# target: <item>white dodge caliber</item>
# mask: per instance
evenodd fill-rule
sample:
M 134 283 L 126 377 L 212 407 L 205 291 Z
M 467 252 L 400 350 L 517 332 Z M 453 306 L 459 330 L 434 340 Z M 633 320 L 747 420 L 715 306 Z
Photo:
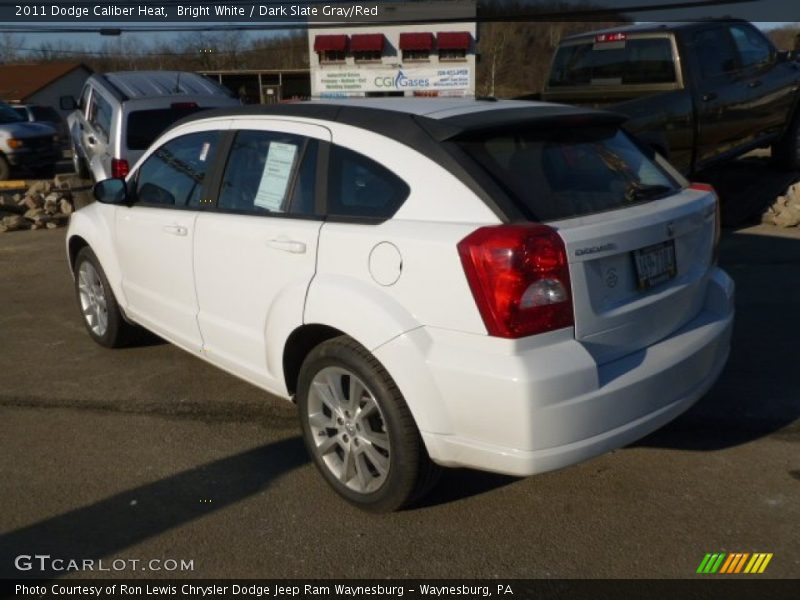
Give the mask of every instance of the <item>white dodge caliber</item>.
M 95 187 L 97 202 L 73 214 L 66 242 L 78 301 L 90 337 L 108 348 L 129 343 L 135 327 L 142 327 L 273 394 L 296 401 L 306 446 L 323 477 L 345 499 L 368 510 L 394 510 L 420 497 L 434 484 L 439 466 L 474 468 L 521 476 L 562 468 L 629 443 L 669 422 L 699 399 L 717 378 L 728 357 L 733 314 L 734 284 L 715 264 L 720 229 L 717 197 L 708 185 L 690 185 L 663 160 L 640 147 L 620 129 L 620 116 L 547 103 L 452 99 L 316 102 L 204 112 L 181 122 L 160 137 L 125 178 L 102 181 Z

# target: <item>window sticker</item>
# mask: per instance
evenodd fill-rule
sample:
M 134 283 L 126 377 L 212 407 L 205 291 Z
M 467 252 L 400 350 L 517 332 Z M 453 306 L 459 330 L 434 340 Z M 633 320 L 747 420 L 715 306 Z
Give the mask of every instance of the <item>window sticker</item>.
M 282 206 L 298 147 L 293 144 L 271 142 L 261 179 L 254 203 L 257 206 L 272 211 L 280 211 Z
M 207 158 L 210 148 L 210 144 L 209 142 L 205 142 L 202 146 L 201 153 L 200 151 L 199 161 L 201 162 L 205 162 Z

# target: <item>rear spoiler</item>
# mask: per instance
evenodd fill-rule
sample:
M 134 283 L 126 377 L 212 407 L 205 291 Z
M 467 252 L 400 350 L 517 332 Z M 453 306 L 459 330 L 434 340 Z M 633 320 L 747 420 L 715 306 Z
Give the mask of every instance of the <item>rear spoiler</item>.
M 619 127 L 628 120 L 629 116 L 609 111 L 602 111 L 563 105 L 537 106 L 508 108 L 503 110 L 483 111 L 462 114 L 443 119 L 433 119 L 417 116 L 413 118 L 438 142 L 466 137 L 488 131 L 508 131 L 534 126 L 563 126 L 574 127 L 603 125 Z

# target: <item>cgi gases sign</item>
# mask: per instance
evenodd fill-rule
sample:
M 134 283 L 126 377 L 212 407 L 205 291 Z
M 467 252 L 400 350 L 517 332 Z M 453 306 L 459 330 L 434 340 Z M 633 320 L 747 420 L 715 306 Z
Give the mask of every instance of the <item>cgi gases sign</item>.
M 398 69 L 329 70 L 321 69 L 315 72 L 316 95 L 326 96 L 365 92 L 412 91 L 450 91 L 461 90 L 471 92 L 473 88 L 471 68 L 467 67 L 433 68 L 408 70 Z

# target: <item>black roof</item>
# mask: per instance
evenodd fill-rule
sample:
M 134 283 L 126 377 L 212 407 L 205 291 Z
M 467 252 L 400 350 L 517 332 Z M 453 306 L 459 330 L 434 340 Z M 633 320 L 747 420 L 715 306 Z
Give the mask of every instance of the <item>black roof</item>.
M 390 138 L 415 149 L 446 169 L 475 193 L 505 222 L 523 220 L 527 218 L 506 191 L 485 171 L 478 169 L 458 145 L 446 142 L 487 131 L 518 130 L 522 127 L 540 124 L 549 126 L 587 124 L 604 124 L 619 125 L 628 118 L 615 113 L 571 106 L 538 102 L 512 101 L 487 101 L 485 107 L 475 104 L 482 101 L 463 101 L 462 109 L 446 110 L 454 105 L 445 100 L 439 101 L 441 108 L 422 115 L 421 106 L 437 106 L 435 99 L 432 104 L 424 105 L 424 100 L 410 99 L 402 101 L 407 110 L 396 108 L 402 104 L 390 100 L 386 105 L 394 108 L 379 108 L 381 102 L 305 102 L 212 109 L 197 112 L 179 121 L 175 126 L 203 119 L 222 117 L 290 116 L 336 122 L 364 129 Z

